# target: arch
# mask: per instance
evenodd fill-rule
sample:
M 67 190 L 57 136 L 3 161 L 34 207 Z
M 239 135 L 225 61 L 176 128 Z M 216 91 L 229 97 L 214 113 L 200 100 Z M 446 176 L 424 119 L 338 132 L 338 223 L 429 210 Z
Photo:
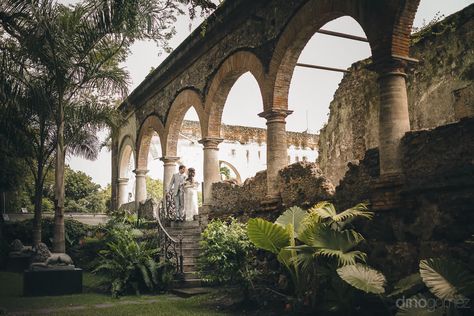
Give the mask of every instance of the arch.
M 232 87 L 241 75 L 247 72 L 251 73 L 257 82 L 263 100 L 263 104 L 265 104 L 264 94 L 265 74 L 263 66 L 259 58 L 254 54 L 248 51 L 239 51 L 234 53 L 224 60 L 210 82 L 205 101 L 205 109 L 208 116 L 208 121 L 206 125 L 206 130 L 204 130 L 203 137 L 220 137 L 220 131 L 223 109 L 228 95 Z
M 221 160 L 219 160 L 219 166 L 221 166 L 223 164 L 229 167 L 235 174 L 237 178 L 237 183 L 242 183 L 242 179 L 240 174 L 237 169 L 234 165 L 227 161 Z
M 163 153 L 164 143 L 164 137 L 165 131 L 163 125 L 158 116 L 152 114 L 145 119 L 141 125 L 139 129 L 137 144 L 137 151 L 136 168 L 139 170 L 147 170 L 148 156 L 150 146 L 152 137 L 154 132 L 158 133 Z
M 132 140 L 132 136 L 126 135 L 122 140 L 120 145 L 119 148 L 119 156 L 118 169 L 119 167 L 118 174 L 119 178 L 128 178 L 128 175 L 126 173 L 128 166 L 130 162 L 130 159 L 132 155 L 136 158 L 135 148 L 134 144 Z
M 199 120 L 201 127 L 201 134 L 202 136 L 205 129 L 203 125 L 207 121 L 201 98 L 196 90 L 188 88 L 179 92 L 171 105 L 167 118 L 165 128 L 166 142 L 163 148 L 164 156 L 177 156 L 177 147 L 181 125 L 188 110 L 193 107 L 198 115 Z
M 348 16 L 354 19 L 359 24 L 366 34 L 371 50 L 373 59 L 377 63 L 385 60 L 393 55 L 397 55 L 407 58 L 409 46 L 409 36 L 414 15 L 418 6 L 419 0 L 403 1 L 340 0 L 339 0 L 324 0 L 320 1 L 308 1 L 298 10 L 286 26 L 277 42 L 270 64 L 268 80 L 271 87 L 267 90 L 271 95 L 265 97 L 271 101 L 270 105 L 276 108 L 288 109 L 288 93 L 293 71 L 299 56 L 305 45 L 318 29 L 327 23 L 342 16 Z

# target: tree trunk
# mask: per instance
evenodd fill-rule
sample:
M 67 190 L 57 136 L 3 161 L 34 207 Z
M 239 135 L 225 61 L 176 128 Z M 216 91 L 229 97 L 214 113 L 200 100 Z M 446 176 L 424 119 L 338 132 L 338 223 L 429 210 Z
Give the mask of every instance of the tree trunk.
M 4 220 L 3 216 L 5 212 L 6 214 L 5 205 L 5 192 L 0 192 L 0 207 L 2 211 L 1 210 L 0 219 L 0 240 L 3 240 L 3 230 Z
M 34 206 L 34 210 L 33 233 L 33 245 L 35 246 L 39 244 L 42 240 L 42 206 L 43 184 L 43 163 L 40 161 L 38 161 L 38 165 L 37 174 L 35 185 Z
M 61 104 L 58 107 L 57 132 L 56 158 L 55 171 L 55 218 L 54 225 L 53 248 L 53 252 L 60 253 L 65 253 L 65 238 L 64 215 L 64 182 L 65 160 L 64 133 L 64 110 Z

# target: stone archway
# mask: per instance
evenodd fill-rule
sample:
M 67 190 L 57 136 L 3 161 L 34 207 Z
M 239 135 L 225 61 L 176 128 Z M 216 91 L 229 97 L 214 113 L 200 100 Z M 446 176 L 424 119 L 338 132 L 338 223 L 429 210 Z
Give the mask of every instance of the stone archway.
M 232 164 L 229 162 L 222 160 L 220 160 L 219 163 L 220 166 L 224 165 L 224 166 L 228 167 L 234 172 L 236 176 L 236 180 L 238 184 L 242 183 L 242 179 L 240 174 L 236 167 Z
M 117 206 L 119 207 L 123 204 L 128 203 L 127 187 L 129 183 L 129 176 L 128 171 L 132 156 L 135 164 L 136 164 L 136 153 L 134 144 L 132 140 L 131 136 L 128 135 L 123 138 L 121 143 L 119 147 L 118 176 L 117 182 L 118 186 L 118 191 Z
M 164 134 L 165 134 L 163 125 L 160 120 L 156 115 L 150 115 L 144 120 L 139 129 L 137 143 L 137 154 L 136 169 L 134 170 L 136 179 L 136 191 L 135 196 L 136 206 L 138 207 L 139 203 L 145 201 L 147 197 L 146 184 L 146 175 L 148 171 L 148 156 L 152 138 L 155 133 L 159 136 L 162 149 L 165 145 L 164 139 Z

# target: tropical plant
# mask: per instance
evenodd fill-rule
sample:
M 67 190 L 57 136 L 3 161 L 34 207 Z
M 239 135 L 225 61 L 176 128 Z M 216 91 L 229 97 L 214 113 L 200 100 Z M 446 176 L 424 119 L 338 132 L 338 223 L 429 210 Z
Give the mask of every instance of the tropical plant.
M 246 225 L 232 218 L 229 223 L 219 220 L 214 220 L 210 222 L 202 234 L 200 244 L 201 254 L 198 260 L 198 264 L 199 274 L 204 281 L 214 284 L 237 284 L 243 288 L 246 297 L 251 286 L 257 270 L 251 267 L 254 257 L 253 253 L 255 249 L 252 243 L 250 242 L 246 232 Z
M 389 301 L 397 298 L 402 299 L 401 303 L 395 303 L 399 309 L 397 315 L 435 315 L 456 314 L 456 310 L 471 309 L 466 302 L 470 301 L 474 295 L 474 274 L 461 264 L 455 261 L 441 258 L 422 259 L 419 264 L 419 272 L 401 280 L 394 286 L 395 291 L 380 298 Z M 342 267 L 337 270 L 339 277 L 352 286 L 367 293 L 380 295 L 385 294 L 385 278 L 382 273 L 367 266 L 360 264 L 355 265 L 349 265 Z M 404 297 L 409 293 L 413 296 Z
M 129 52 L 129 48 L 135 40 L 152 39 L 167 49 L 167 42 L 174 32 L 171 25 L 175 20 L 175 15 L 182 13 L 181 4 L 215 9 L 214 3 L 206 0 L 164 1 L 149 0 L 128 2 L 125 6 L 121 0 L 86 0 L 73 6 L 66 6 L 59 4 L 54 0 L 5 0 L 0 3 L 0 32 L 16 50 L 16 61 L 20 61 L 22 71 L 45 78 L 51 100 L 50 106 L 55 128 L 55 210 L 56 226 L 53 247 L 56 252 L 65 252 L 64 217 L 64 173 L 66 150 L 65 138 L 66 128 L 66 107 L 70 105 L 102 103 L 113 104 L 112 99 L 120 95 L 124 95 L 127 89 L 128 75 L 120 65 Z
M 117 229 L 113 228 L 108 231 L 108 237 L 110 241 L 106 243 L 106 249 L 100 251 L 100 257 L 99 266 L 93 271 L 96 273 L 102 273 L 110 282 L 110 289 L 113 297 L 117 297 L 132 290 L 138 295 L 144 286 L 149 290 L 155 289 L 160 282 L 159 270 L 163 265 L 158 262 L 158 252 L 157 247 L 144 242 L 138 242 L 133 230 L 123 226 Z
M 338 214 L 332 204 L 328 202 L 318 204 L 308 212 L 298 207 L 293 207 L 287 210 L 273 223 L 259 218 L 248 220 L 248 234 L 250 239 L 257 247 L 274 253 L 279 261 L 287 270 L 292 280 L 296 299 L 300 301 L 311 292 L 315 292 L 315 283 L 317 278 L 332 278 L 336 267 L 365 261 L 365 253 L 353 249 L 364 239 L 361 235 L 352 229 L 342 229 L 348 224 L 348 220 L 358 217 L 370 218 L 371 214 L 363 204 Z

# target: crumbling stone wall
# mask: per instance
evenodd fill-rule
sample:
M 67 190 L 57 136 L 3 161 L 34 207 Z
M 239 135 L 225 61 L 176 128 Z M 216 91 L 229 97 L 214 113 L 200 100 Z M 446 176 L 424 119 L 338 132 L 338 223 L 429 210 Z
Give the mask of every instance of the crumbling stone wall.
M 404 179 L 400 192 L 401 202 L 397 208 L 386 211 L 377 210 L 373 220 L 365 223 L 362 229 L 368 242 L 365 249 L 369 255 L 369 262 L 395 279 L 416 271 L 420 259 L 441 256 L 456 258 L 474 266 L 474 244 L 466 243 L 474 234 L 474 117 L 432 129 L 408 132 L 402 140 Z M 372 200 L 377 179 L 378 166 L 377 149 L 370 149 L 359 163 L 350 165 L 349 170 L 338 186 L 335 198 L 337 206 L 342 209 L 364 200 Z
M 408 70 L 407 87 L 411 130 L 416 130 L 435 127 L 458 121 L 463 117 L 474 117 L 474 19 L 474 4 L 449 17 L 420 34 L 413 37 L 413 43 L 409 55 L 421 61 Z M 340 84 L 330 105 L 329 123 L 320 131 L 319 156 L 318 161 L 325 175 L 337 185 L 348 169 L 347 163 L 362 160 L 367 149 L 378 147 L 378 121 L 379 111 L 378 88 L 376 81 L 376 74 L 366 69 L 371 60 L 365 60 L 352 65 L 350 73 L 346 74 Z
M 242 144 L 253 142 L 260 144 L 266 143 L 266 128 L 260 128 L 243 126 L 222 124 L 221 127 L 221 136 L 226 140 L 233 141 L 237 141 Z M 287 147 L 294 146 L 298 148 L 309 148 L 313 150 L 317 149 L 319 138 L 318 134 L 314 134 L 305 132 L 293 132 L 287 131 Z M 181 133 L 192 137 L 201 137 L 201 128 L 199 122 L 196 121 L 184 120 L 181 127 Z
M 281 195 L 281 201 L 279 209 L 270 213 L 262 214 L 261 203 L 265 199 L 266 191 L 266 171 L 258 172 L 255 177 L 247 179 L 244 183 L 240 185 L 228 182 L 224 182 L 214 183 L 212 187 L 213 201 L 212 211 L 209 216 L 212 218 L 218 217 L 237 216 L 241 218 L 257 216 L 271 217 L 277 217 L 281 211 L 289 207 L 296 205 L 309 207 L 322 200 L 332 200 L 334 195 L 334 187 L 330 181 L 323 175 L 321 170 L 316 163 L 306 162 L 297 162 L 286 167 L 279 172 L 280 177 L 279 184 Z

